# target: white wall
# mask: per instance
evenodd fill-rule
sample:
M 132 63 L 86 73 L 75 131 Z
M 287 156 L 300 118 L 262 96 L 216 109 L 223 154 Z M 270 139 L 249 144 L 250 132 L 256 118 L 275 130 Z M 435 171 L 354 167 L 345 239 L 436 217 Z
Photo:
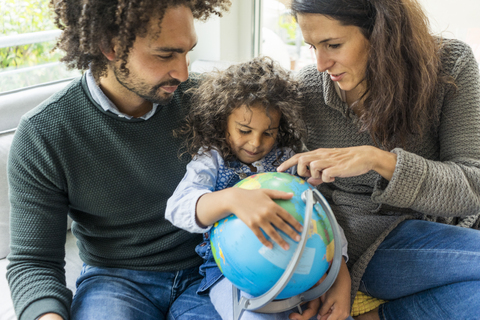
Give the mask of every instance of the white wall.
M 247 60 L 252 58 L 253 48 L 252 33 L 253 35 L 253 12 L 254 0 L 233 0 L 230 11 L 224 14 L 222 18 L 214 17 L 205 22 L 196 21 L 195 25 L 198 37 L 198 45 L 190 55 L 192 63 L 197 60 L 231 61 L 234 62 Z
M 478 62 L 480 59 L 480 0 L 419 0 L 426 12 L 430 22 L 433 32 L 441 35 L 446 38 L 456 38 L 466 42 L 471 46 Z
M 440 32 L 444 31 L 451 32 L 455 35 L 459 35 L 456 33 L 461 29 L 480 28 L 480 0 L 419 0 L 429 17 L 432 28 L 435 32 Z

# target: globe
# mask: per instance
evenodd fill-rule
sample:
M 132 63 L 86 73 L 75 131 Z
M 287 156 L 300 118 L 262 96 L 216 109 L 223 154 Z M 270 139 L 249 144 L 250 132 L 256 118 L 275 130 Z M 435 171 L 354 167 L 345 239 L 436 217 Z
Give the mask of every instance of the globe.
M 285 250 L 267 237 L 273 244 L 273 249 L 266 248 L 242 221 L 232 214 L 214 224 L 210 238 L 213 255 L 218 266 L 226 278 L 232 282 L 239 289 L 256 297 L 266 293 L 278 280 L 282 275 L 290 260 L 298 244 L 283 232 L 277 229 L 279 233 L 290 245 L 289 250 Z M 295 272 L 286 286 L 275 299 L 284 299 L 292 297 L 309 289 L 325 274 L 332 261 L 334 253 L 334 245 L 332 229 L 328 219 L 322 207 L 317 203 L 315 203 L 305 248 Z M 272 172 L 256 174 L 238 182 L 234 187 L 248 189 L 273 189 L 292 193 L 295 195 L 289 200 L 273 200 L 285 209 L 303 225 L 306 203 L 301 199 L 301 195 L 305 190 L 314 188 L 301 178 L 285 173 Z

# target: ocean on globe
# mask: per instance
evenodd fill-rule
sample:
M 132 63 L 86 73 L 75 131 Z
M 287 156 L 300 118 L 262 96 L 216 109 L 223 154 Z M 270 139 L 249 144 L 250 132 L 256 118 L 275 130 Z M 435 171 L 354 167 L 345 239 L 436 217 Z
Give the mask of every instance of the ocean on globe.
M 273 249 L 269 249 L 262 244 L 250 229 L 242 221 L 232 214 L 214 224 L 211 233 L 211 246 L 216 263 L 224 275 L 239 289 L 256 297 L 266 293 L 280 278 L 288 264 L 298 244 L 284 233 L 277 229 L 280 234 L 290 245 L 290 249 L 286 251 L 266 236 L 274 245 Z M 308 238 L 301 260 L 288 284 L 275 299 L 285 299 L 307 291 L 324 275 L 332 261 L 334 253 L 333 233 L 328 219 L 322 207 L 317 203 L 315 203 Z M 305 204 L 301 197 L 303 191 L 314 188 L 301 178 L 285 173 L 272 172 L 256 174 L 238 182 L 234 187 L 246 189 L 271 189 L 294 193 L 293 199 L 288 200 L 274 200 L 304 225 Z

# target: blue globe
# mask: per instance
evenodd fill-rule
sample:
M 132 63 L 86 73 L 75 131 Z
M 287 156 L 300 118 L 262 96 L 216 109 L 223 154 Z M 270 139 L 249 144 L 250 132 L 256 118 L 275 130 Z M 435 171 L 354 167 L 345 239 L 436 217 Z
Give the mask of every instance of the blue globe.
M 278 229 L 279 234 L 290 244 L 290 249 L 286 251 L 269 239 L 274 245 L 273 249 L 269 249 L 262 244 L 253 233 L 242 221 L 233 214 L 214 224 L 211 234 L 211 246 L 216 263 L 224 275 L 228 279 L 239 289 L 256 297 L 265 293 L 278 281 L 291 259 L 298 244 Z M 312 287 L 327 271 L 333 259 L 334 245 L 332 229 L 324 211 L 320 205 L 316 204 L 314 208 L 306 245 L 301 260 L 288 284 L 275 299 L 285 299 L 304 292 Z M 272 172 L 273 173 L 263 173 L 251 176 L 239 182 L 235 187 L 247 189 L 256 189 L 261 188 L 278 190 L 295 193 L 291 200 L 274 200 L 284 208 L 304 225 L 305 202 L 301 199 L 301 195 L 305 190 L 314 188 L 302 179 L 289 174 Z

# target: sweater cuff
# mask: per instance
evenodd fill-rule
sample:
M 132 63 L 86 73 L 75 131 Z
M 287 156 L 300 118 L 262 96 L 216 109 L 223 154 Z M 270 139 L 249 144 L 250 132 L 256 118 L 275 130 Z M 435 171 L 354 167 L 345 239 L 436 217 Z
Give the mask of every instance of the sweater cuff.
M 39 300 L 35 301 L 28 306 L 20 316 L 19 320 L 28 320 L 37 319 L 41 316 L 48 313 L 55 313 L 60 315 L 63 319 L 68 320 L 69 318 L 69 312 L 65 306 L 59 301 L 53 298 L 46 298 Z
M 412 153 L 407 152 L 399 148 L 390 151 L 397 154 L 397 162 L 391 181 L 388 182 L 386 179 L 382 178 L 378 180 L 372 195 L 372 200 L 376 203 L 380 203 L 402 208 L 408 208 L 412 206 L 419 192 L 423 182 L 427 174 L 427 165 L 425 159 Z

